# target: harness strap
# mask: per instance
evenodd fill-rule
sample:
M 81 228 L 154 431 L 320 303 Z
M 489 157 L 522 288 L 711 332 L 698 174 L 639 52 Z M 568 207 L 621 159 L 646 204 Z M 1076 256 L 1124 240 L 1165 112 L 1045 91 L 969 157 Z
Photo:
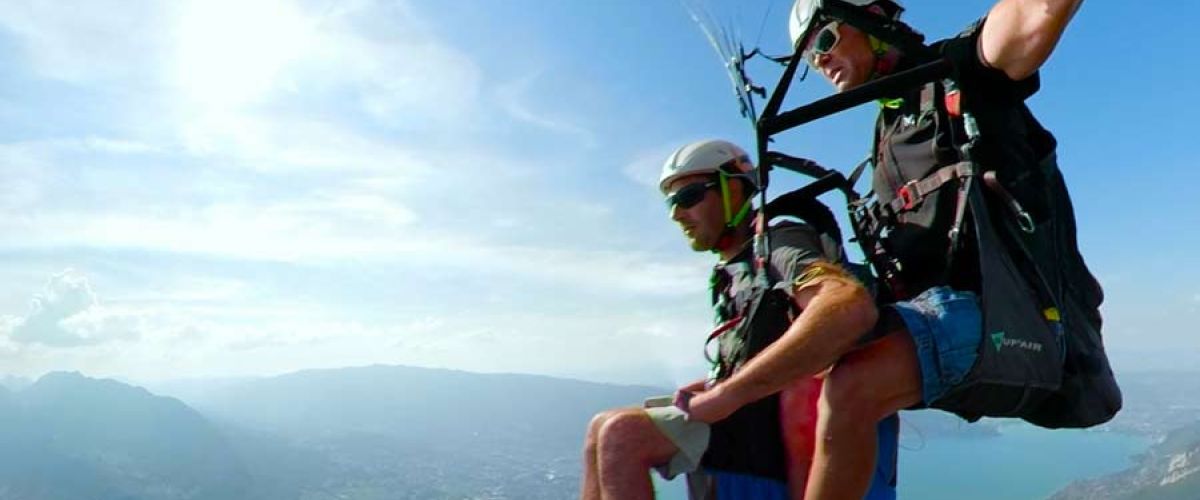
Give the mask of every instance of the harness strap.
M 1019 226 L 1026 233 L 1033 233 L 1035 230 L 1035 225 L 1030 215 L 1020 204 L 1003 186 L 997 178 L 995 171 L 989 171 L 984 173 L 982 177 L 985 184 L 1004 201 L 1006 205 L 1016 218 Z
M 865 169 L 872 161 L 872 157 L 870 156 L 861 161 L 851 172 L 846 181 L 848 187 L 851 189 L 856 185 L 861 175 L 865 170 Z
M 927 112 L 935 111 L 936 107 L 935 94 L 936 93 L 935 82 L 930 82 L 923 86 L 920 93 L 920 107 L 919 107 L 921 114 L 925 114 Z
M 956 202 L 955 213 L 951 228 L 948 233 L 949 242 L 946 254 L 946 259 L 947 263 L 944 272 L 943 280 L 947 282 L 954 266 L 954 258 L 957 253 L 960 238 L 967 208 L 968 208 L 968 199 L 974 178 L 970 177 L 966 177 L 960 185 Z
M 913 209 L 920 205 L 926 196 L 939 189 L 952 180 L 969 177 L 975 174 L 973 163 L 964 161 L 943 167 L 922 179 L 908 182 L 897 191 L 897 197 L 886 204 L 892 213 L 899 213 Z

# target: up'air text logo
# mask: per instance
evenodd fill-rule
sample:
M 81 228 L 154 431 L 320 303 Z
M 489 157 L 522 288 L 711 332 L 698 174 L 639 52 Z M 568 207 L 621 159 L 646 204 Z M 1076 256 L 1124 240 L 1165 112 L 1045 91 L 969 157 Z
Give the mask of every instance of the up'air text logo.
M 1000 331 L 991 334 L 991 340 L 997 352 L 1001 351 L 1004 348 L 1016 348 L 1033 352 L 1043 352 L 1043 345 L 1040 343 L 1020 339 L 1006 338 L 1005 332 Z

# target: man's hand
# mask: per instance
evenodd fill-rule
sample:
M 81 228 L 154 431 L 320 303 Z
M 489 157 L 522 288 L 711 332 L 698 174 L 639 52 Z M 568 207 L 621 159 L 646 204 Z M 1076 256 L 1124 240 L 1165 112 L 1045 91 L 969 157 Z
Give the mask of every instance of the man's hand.
M 692 391 L 691 399 L 677 397 L 677 405 L 688 414 L 688 419 L 711 424 L 724 419 L 746 403 L 732 393 L 723 389 L 722 385 L 718 385 L 706 390 L 702 385 L 699 391 Z M 679 405 L 680 401 L 685 404 Z
M 692 393 L 701 392 L 707 389 L 709 385 L 709 378 L 702 378 L 685 385 L 676 390 L 676 394 L 677 400 L 681 393 Z
M 691 399 L 695 394 L 706 390 L 709 386 L 709 379 L 703 378 L 685 385 L 675 391 L 672 404 L 683 411 L 687 412 L 690 404 Z

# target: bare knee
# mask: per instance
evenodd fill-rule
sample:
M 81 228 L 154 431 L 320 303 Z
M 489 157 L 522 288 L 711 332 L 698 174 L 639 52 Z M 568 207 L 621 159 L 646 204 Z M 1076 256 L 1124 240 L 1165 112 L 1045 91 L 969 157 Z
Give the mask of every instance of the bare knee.
M 917 403 L 920 398 L 920 375 L 911 339 L 904 333 L 894 333 L 863 348 L 850 353 L 837 363 L 826 378 L 821 397 L 821 412 L 828 412 L 833 420 L 844 422 L 875 422 L 899 410 Z
M 645 466 L 655 465 L 663 456 L 662 443 L 665 439 L 651 420 L 641 410 L 624 410 L 609 414 L 600 426 L 598 437 L 599 452 L 601 461 L 610 460 L 630 461 Z
M 869 375 L 862 369 L 862 365 L 837 365 L 826 377 L 820 398 L 820 406 L 819 415 L 828 415 L 830 421 L 836 423 L 847 423 L 869 421 L 874 412 L 869 389 Z
M 595 453 L 598 446 L 600 432 L 604 425 L 611 417 L 619 412 L 619 410 L 606 410 L 593 416 L 588 425 L 584 446 L 586 453 Z

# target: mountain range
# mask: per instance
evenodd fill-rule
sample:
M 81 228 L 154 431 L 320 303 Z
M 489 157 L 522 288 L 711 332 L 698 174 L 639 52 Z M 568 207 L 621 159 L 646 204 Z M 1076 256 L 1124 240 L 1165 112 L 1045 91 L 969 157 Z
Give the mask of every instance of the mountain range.
M 660 387 L 612 385 L 529 375 L 489 374 L 396 366 L 366 367 L 304 371 L 275 377 L 178 382 L 153 387 L 154 392 L 122 382 L 90 378 L 77 373 L 50 373 L 31 383 L 14 379 L 0 386 L 0 500 L 171 499 L 556 499 L 574 497 L 578 488 L 580 446 L 589 417 L 601 409 L 636 404 L 646 397 L 670 392 Z M 1161 388 L 1168 380 L 1150 378 L 1127 382 L 1128 410 L 1105 430 L 1148 432 L 1192 418 L 1193 425 L 1182 425 L 1137 459 L 1137 466 L 1112 476 L 1077 482 L 1054 496 L 1058 499 L 1101 498 L 1200 498 L 1200 412 L 1192 412 L 1183 393 L 1160 390 L 1147 397 L 1140 386 Z M 943 412 L 905 412 L 906 429 L 916 429 L 926 438 L 967 437 L 986 439 L 997 434 L 994 422 L 969 425 Z

